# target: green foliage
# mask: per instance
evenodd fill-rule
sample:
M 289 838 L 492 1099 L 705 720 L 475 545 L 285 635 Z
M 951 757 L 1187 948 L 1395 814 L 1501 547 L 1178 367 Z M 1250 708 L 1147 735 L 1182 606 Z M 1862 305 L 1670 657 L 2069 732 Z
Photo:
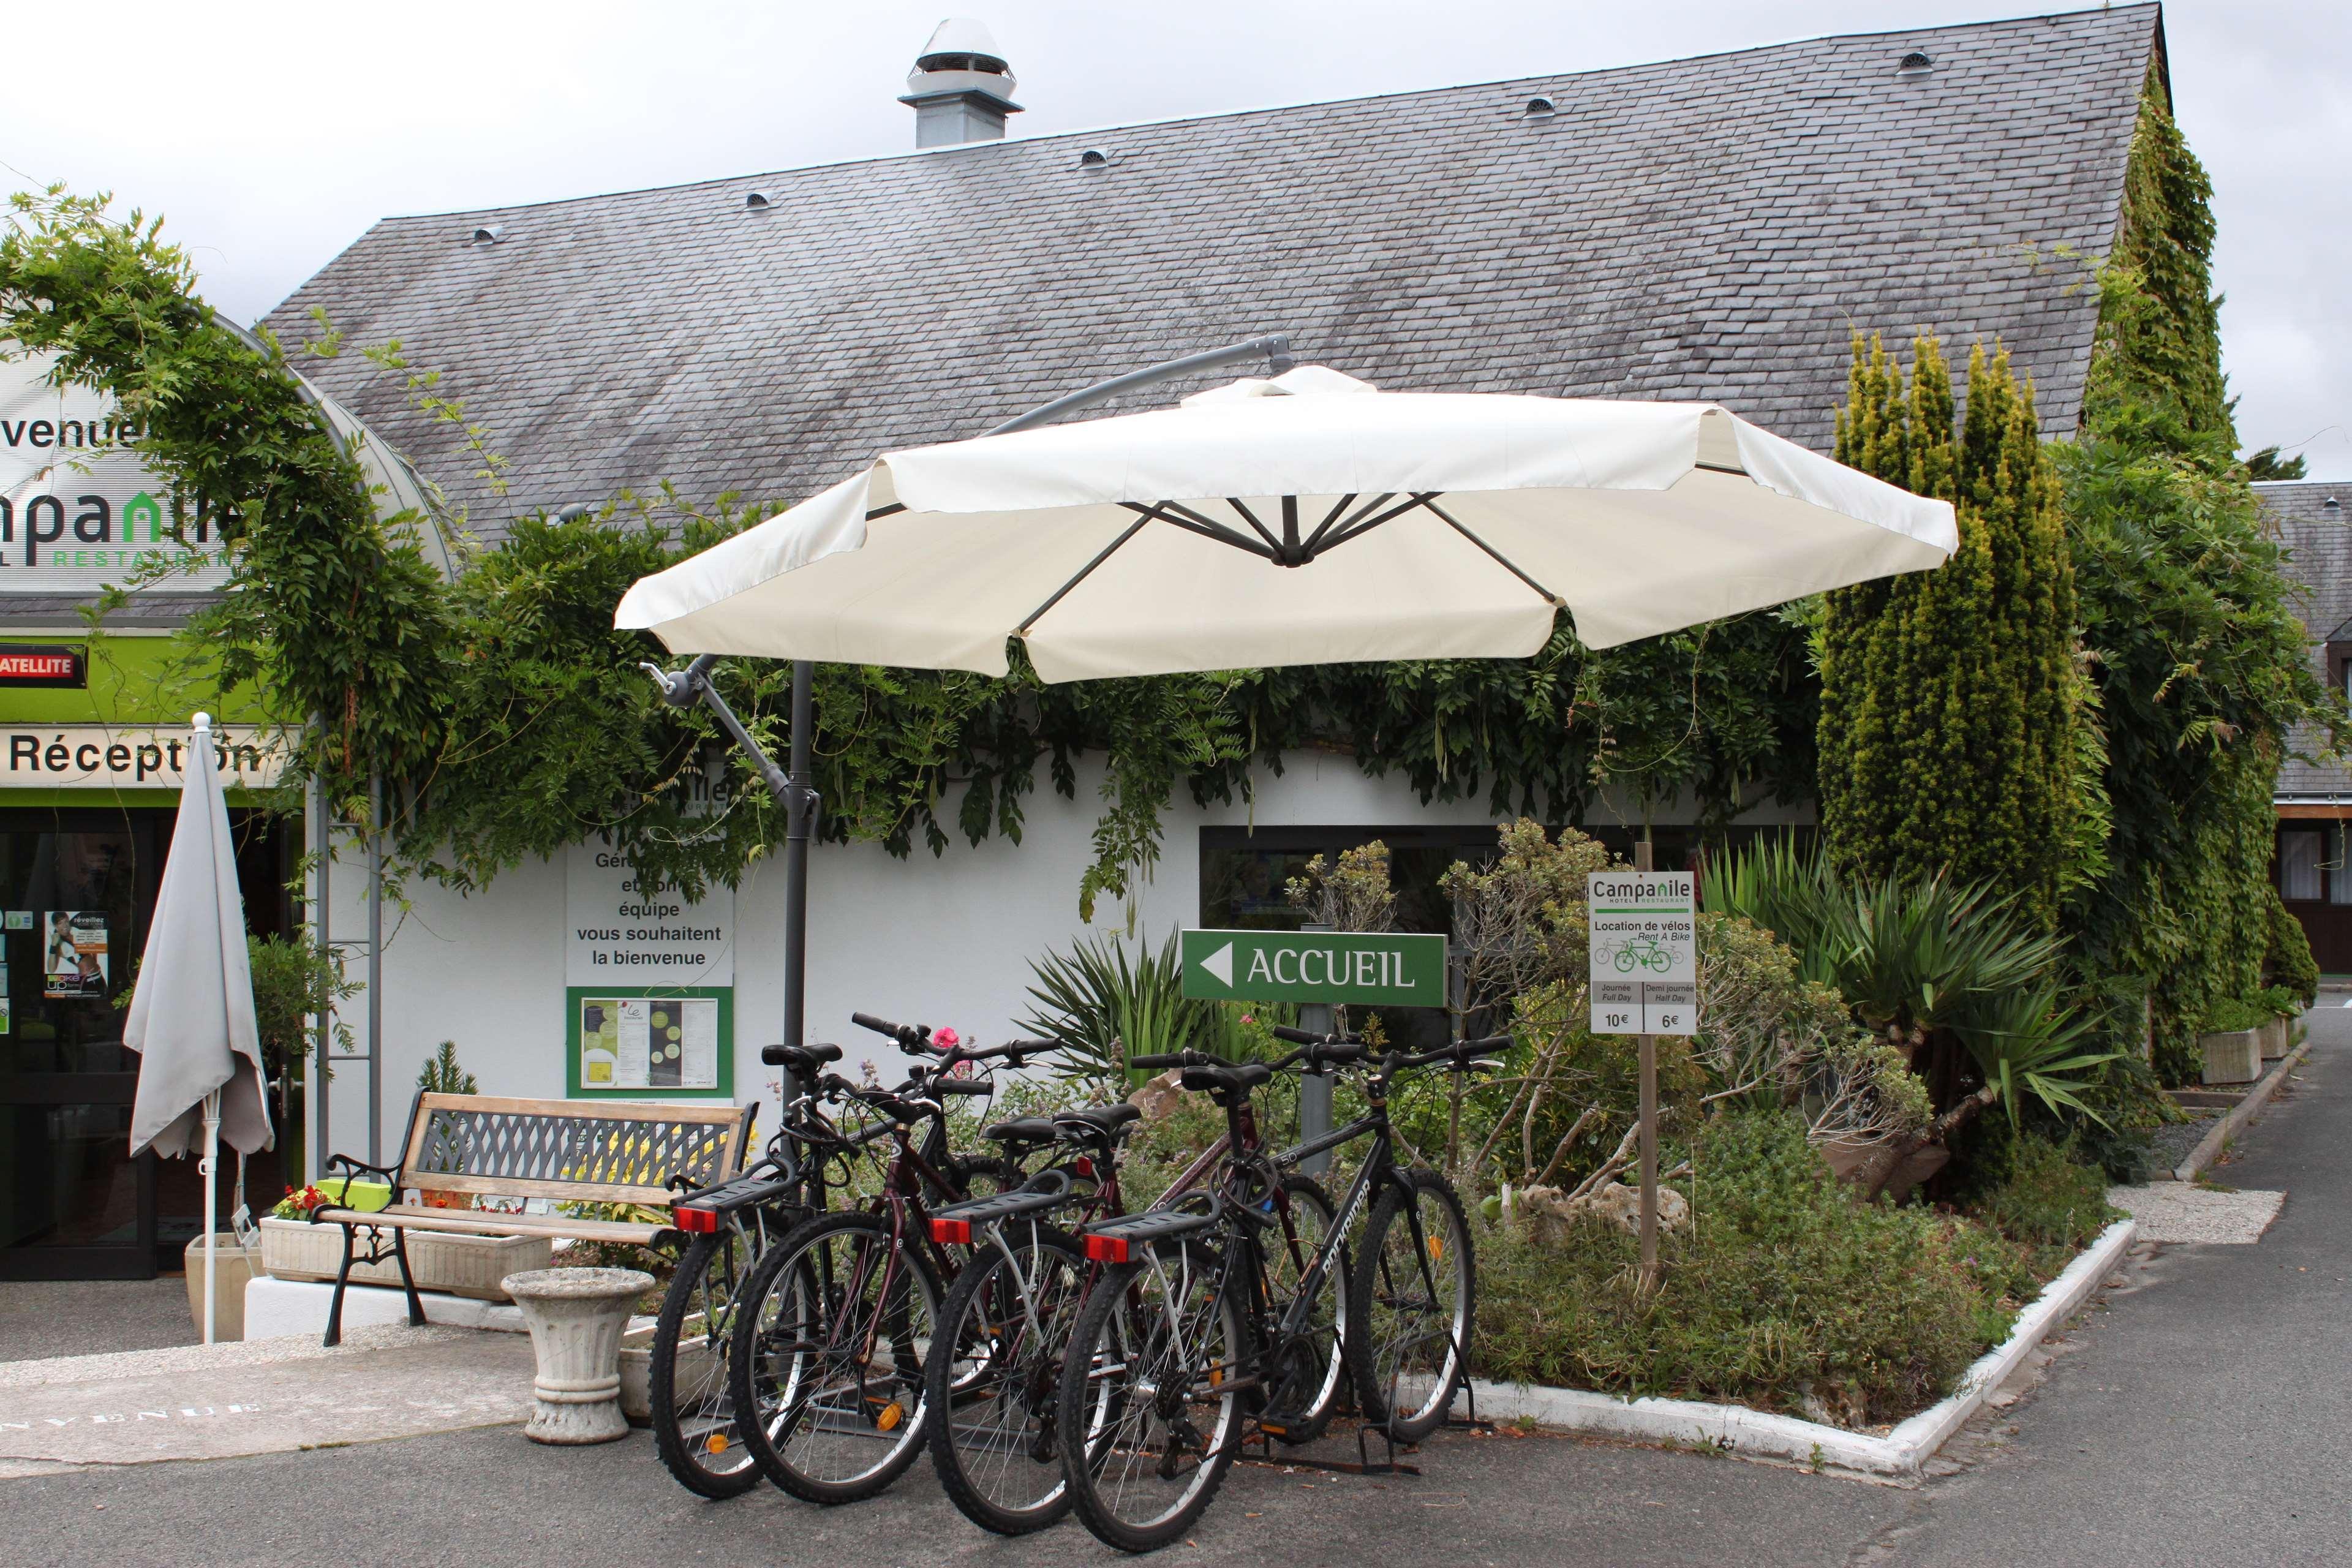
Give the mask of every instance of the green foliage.
M 2251 453 L 2243 459 L 2248 479 L 2254 482 L 2297 480 L 2305 477 L 2306 462 L 2304 456 L 2282 457 L 2280 447 L 2273 445 Z
M 479 1092 L 475 1076 L 462 1068 L 457 1058 L 457 1049 L 453 1041 L 445 1040 L 439 1044 L 435 1055 L 424 1063 L 417 1077 L 417 1088 L 421 1092 L 447 1094 L 472 1095 Z
M 2123 1214 L 2106 1202 L 2106 1176 L 2098 1167 L 2079 1162 L 2074 1143 L 2057 1142 L 2026 1131 L 2008 1140 L 1992 1184 L 1969 1205 L 1971 1214 L 2016 1242 L 2035 1250 L 2035 1272 L 2044 1277 L 2056 1273 L 2071 1255 L 2084 1247 Z
M 2085 1026 L 2061 994 L 2060 940 L 2019 919 L 2012 900 L 1981 886 L 1958 886 L 1941 872 L 1912 877 L 1852 878 L 1822 854 L 1804 854 L 1787 842 L 1765 841 L 1725 858 L 1706 879 L 1706 907 L 1766 926 L 1798 951 L 1804 976 L 1834 987 L 1862 1024 L 1910 1053 L 1912 1067 L 1929 1086 L 1939 1119 L 1937 1136 L 1948 1136 L 1974 1102 L 2000 1102 L 2014 1121 L 2028 1097 L 2054 1112 L 2095 1115 L 2084 1097 L 2093 1071 L 2107 1058 L 2083 1047 Z
M 1965 420 L 1955 426 L 1951 380 L 1933 337 L 1917 339 L 1910 384 L 1877 340 L 1855 338 L 1847 405 L 1837 416 L 1838 459 L 1919 494 L 1953 500 L 1958 512 L 1959 549 L 1942 568 L 1856 585 L 1827 595 L 1822 628 L 1820 776 L 1822 818 L 1837 860 L 1853 870 L 1880 876 L 1939 873 L 2000 889 L 2035 927 L 2055 929 L 2064 858 L 2055 848 L 2073 840 L 2078 810 L 2073 581 L 2052 472 L 2041 445 L 2032 387 L 2014 377 L 2006 353 L 1972 352 Z
M 1556 1246 L 1507 1223 L 1482 1238 L 1477 1363 L 1485 1376 L 1635 1394 L 1730 1400 L 1801 1415 L 1809 1394 L 1855 1424 L 1899 1420 L 1947 1394 L 1971 1361 L 2007 1332 L 2016 1303 L 2035 1283 L 2023 1253 L 1988 1227 L 1922 1207 L 1861 1203 L 1831 1176 L 1793 1117 L 1767 1113 L 1724 1116 L 1706 1123 L 1692 1155 L 1696 1227 L 1662 1237 L 1664 1283 L 1654 1296 L 1635 1289 L 1638 1241 L 1628 1232 L 1595 1220 L 1574 1223 Z
M 248 963 L 266 1076 L 281 1077 L 311 1057 L 316 1044 L 309 1020 L 333 1013 L 336 1005 L 363 991 L 362 984 L 347 979 L 342 955 L 332 948 L 323 952 L 303 932 L 292 942 L 276 936 L 247 938 Z M 336 1041 L 347 1050 L 355 1039 L 350 1027 L 338 1018 L 333 1026 Z
M 1037 1005 L 1018 1026 L 1025 1034 L 1062 1043 L 1053 1064 L 1057 1074 L 1099 1094 L 1123 1094 L 1131 1078 L 1128 1058 L 1196 1049 L 1240 1061 L 1268 1054 L 1271 1025 L 1288 1020 L 1289 1011 L 1183 997 L 1178 937 L 1172 932 L 1157 950 L 1112 935 L 1081 937 L 1067 953 L 1051 953 L 1031 962 L 1035 982 L 1027 992 Z
M 2316 1000 L 2321 972 L 2301 923 L 2287 910 L 2274 883 L 2265 880 L 2267 940 L 2262 973 L 2272 987 L 2286 994 L 2304 1007 Z

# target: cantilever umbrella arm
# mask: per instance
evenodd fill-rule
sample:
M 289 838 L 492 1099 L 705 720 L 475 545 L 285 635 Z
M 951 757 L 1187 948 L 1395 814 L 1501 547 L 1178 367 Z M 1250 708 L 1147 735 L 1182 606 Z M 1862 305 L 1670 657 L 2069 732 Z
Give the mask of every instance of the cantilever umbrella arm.
M 665 702 L 673 707 L 706 706 L 751 762 L 786 814 L 786 909 L 783 1043 L 795 1047 L 805 1043 L 805 920 L 809 847 L 820 799 L 811 773 L 812 688 L 814 664 L 796 660 L 793 665 L 789 766 L 780 770 L 709 679 L 717 655 L 702 654 L 674 674 L 650 663 L 643 666 L 661 688 Z M 1276 332 L 1170 361 L 1104 381 L 1050 402 L 989 430 L 991 436 L 1025 429 L 1145 386 L 1265 356 L 1278 375 L 1293 364 L 1286 336 Z M 1295 519 L 1286 519 L 1289 548 L 1297 551 Z M 782 1100 L 788 1105 L 796 1093 L 786 1074 Z

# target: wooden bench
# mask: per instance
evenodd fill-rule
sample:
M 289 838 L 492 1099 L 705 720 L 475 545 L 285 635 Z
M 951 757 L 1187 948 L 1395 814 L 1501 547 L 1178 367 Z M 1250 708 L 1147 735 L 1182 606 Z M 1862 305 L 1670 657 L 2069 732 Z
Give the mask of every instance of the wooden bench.
M 542 1235 L 576 1240 L 651 1244 L 671 1228 L 668 1224 L 429 1207 L 400 1203 L 403 1193 L 430 1190 L 496 1198 L 667 1207 L 677 1195 L 672 1177 L 698 1188 L 730 1179 L 744 1165 L 755 1108 L 711 1102 L 652 1103 L 521 1099 L 425 1092 L 416 1096 L 400 1164 L 384 1169 L 337 1153 L 325 1162 L 331 1173 L 384 1181 L 393 1190 L 391 1206 L 373 1212 L 329 1205 L 310 1213 L 310 1222 L 343 1226 L 343 1250 L 323 1343 L 338 1345 L 345 1291 L 353 1264 L 396 1260 L 414 1327 L 427 1321 L 411 1274 L 404 1237 L 407 1230 L 498 1236 Z M 356 1240 L 362 1230 L 370 1233 L 364 1253 Z

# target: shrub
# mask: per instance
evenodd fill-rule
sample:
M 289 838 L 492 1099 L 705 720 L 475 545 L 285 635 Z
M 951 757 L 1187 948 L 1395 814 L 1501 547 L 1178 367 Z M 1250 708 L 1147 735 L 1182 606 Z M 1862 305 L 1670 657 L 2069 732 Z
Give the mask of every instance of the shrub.
M 2302 925 L 2286 909 L 2274 885 L 2267 885 L 2267 942 L 2263 971 L 2272 988 L 2286 991 L 2303 1005 L 2310 1005 L 2315 999 L 2321 973 Z M 2281 1013 L 2295 1010 L 2279 1007 Z
M 1507 1221 L 1483 1240 L 1478 1361 L 1486 1375 L 1625 1394 L 1734 1399 L 1760 1407 L 1802 1412 L 1809 1395 L 1859 1422 L 1895 1421 L 1944 1395 L 1972 1360 L 2007 1332 L 2018 1299 L 2034 1289 L 2034 1275 L 2018 1249 L 1990 1227 L 1921 1207 L 1860 1202 L 1831 1177 L 1798 1120 L 1781 1112 L 1738 1112 L 1710 1121 L 1694 1149 L 1696 1228 L 1662 1237 L 1664 1281 L 1654 1297 L 1636 1292 L 1637 1240 L 1597 1220 L 1573 1226 L 1564 1246 L 1538 1246 Z
M 2079 1162 L 2074 1143 L 2059 1143 L 2028 1131 L 2010 1140 L 2000 1178 L 1972 1206 L 1973 1215 L 2031 1251 L 2038 1271 L 2054 1272 L 2065 1257 L 2086 1245 L 2122 1214 L 2105 1201 L 2106 1177 L 2099 1169 Z

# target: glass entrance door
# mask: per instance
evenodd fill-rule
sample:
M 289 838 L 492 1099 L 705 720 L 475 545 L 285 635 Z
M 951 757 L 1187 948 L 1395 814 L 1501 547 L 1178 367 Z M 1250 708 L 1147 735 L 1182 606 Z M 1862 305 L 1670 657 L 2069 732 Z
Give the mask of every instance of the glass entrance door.
M 157 1243 L 157 1161 L 127 1152 L 139 1058 L 121 1045 L 123 1013 L 116 1005 L 141 948 L 161 866 L 156 828 L 165 812 L 149 809 L 0 812 L 0 964 L 5 964 L 5 1018 L 0 1018 L 0 1278 L 145 1278 L 155 1272 Z

